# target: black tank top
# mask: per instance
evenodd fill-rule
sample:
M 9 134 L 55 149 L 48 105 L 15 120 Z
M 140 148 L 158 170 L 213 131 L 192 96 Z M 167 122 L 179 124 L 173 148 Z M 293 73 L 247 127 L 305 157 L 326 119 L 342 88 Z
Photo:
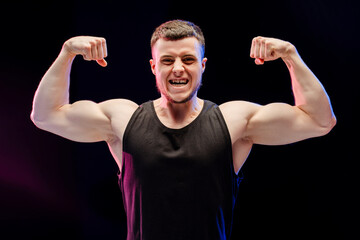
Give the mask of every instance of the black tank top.
M 149 101 L 140 106 L 132 116 L 125 131 L 123 141 L 123 155 L 122 170 L 119 174 L 119 183 L 122 193 L 124 206 L 127 217 L 127 240 L 196 240 L 229 240 L 232 226 L 233 210 L 238 190 L 240 179 L 235 173 L 233 166 L 231 141 L 227 127 L 218 106 L 211 102 L 204 100 L 204 105 L 198 117 L 182 129 L 171 129 L 162 124 L 156 114 L 153 102 Z

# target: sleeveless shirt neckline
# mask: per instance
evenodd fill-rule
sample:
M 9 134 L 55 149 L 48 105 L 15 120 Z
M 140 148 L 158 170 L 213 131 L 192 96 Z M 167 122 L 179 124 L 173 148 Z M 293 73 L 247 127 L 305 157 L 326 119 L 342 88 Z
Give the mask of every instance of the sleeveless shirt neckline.
M 209 105 L 209 101 L 205 100 L 203 100 L 204 102 L 202 108 L 200 112 L 196 118 L 188 124 L 187 125 L 183 127 L 178 129 L 174 128 L 170 128 L 163 124 L 157 114 L 155 110 L 154 103 L 154 101 L 153 100 L 149 101 L 149 102 L 151 106 L 151 110 L 153 115 L 155 115 L 156 122 L 164 129 L 171 132 L 180 132 L 187 129 L 188 128 L 194 124 L 195 124 L 196 120 L 197 122 L 200 116 L 201 117 L 205 111 L 205 110 L 208 106 Z

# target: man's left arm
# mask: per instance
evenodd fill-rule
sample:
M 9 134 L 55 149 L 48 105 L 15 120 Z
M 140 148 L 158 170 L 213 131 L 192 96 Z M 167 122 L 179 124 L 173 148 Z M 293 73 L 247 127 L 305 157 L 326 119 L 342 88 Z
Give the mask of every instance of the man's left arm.
M 288 68 L 290 73 L 295 101 L 295 106 L 281 103 L 275 103 L 263 106 L 253 107 L 253 112 L 250 116 L 243 137 L 249 139 L 254 143 L 274 145 L 272 144 L 285 144 L 312 137 L 322 136 L 328 133 L 336 124 L 336 118 L 333 112 L 330 100 L 323 86 L 317 78 L 302 60 L 295 47 L 291 43 L 274 38 L 256 37 L 252 42 L 250 56 L 255 59 L 255 63 L 259 65 L 264 64 L 265 61 L 270 61 L 280 58 L 284 61 Z

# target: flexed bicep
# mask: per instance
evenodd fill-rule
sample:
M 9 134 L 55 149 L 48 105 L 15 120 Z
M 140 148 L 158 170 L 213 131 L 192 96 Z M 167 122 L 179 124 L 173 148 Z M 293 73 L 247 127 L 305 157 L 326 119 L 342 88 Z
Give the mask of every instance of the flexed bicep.
M 44 122 L 38 122 L 37 126 L 42 129 L 74 141 L 83 142 L 89 142 L 108 141 L 112 136 L 114 134 L 111 128 L 111 122 L 108 116 L 106 116 L 97 103 L 90 101 L 79 101 L 72 104 L 68 104 L 64 105 L 56 111 L 52 112 Z
M 283 103 L 272 103 L 264 106 L 260 106 L 256 112 L 249 118 L 245 134 L 246 138 L 251 139 L 255 144 L 274 145 L 282 145 L 291 143 L 314 137 L 325 135 L 329 130 L 320 126 L 307 114 L 298 107 Z

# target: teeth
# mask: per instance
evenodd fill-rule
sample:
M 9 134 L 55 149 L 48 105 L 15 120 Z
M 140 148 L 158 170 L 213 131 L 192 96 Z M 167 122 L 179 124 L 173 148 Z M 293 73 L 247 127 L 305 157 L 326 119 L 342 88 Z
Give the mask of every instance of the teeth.
M 179 83 L 186 83 L 186 80 L 176 80 L 172 82 Z
M 188 81 L 185 79 L 176 79 L 174 80 L 170 80 L 170 83 L 173 84 L 186 84 Z

